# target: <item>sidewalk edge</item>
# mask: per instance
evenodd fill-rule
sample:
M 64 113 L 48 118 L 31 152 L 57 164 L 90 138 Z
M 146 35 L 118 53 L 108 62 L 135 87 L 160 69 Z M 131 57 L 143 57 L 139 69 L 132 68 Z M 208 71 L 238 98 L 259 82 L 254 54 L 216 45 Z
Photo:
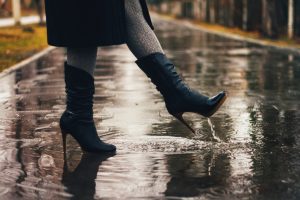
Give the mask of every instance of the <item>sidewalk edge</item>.
M 264 46 L 269 48 L 273 48 L 282 50 L 286 50 L 291 52 L 300 54 L 300 48 L 294 47 L 275 45 L 277 44 L 271 44 L 266 41 L 261 40 L 247 37 L 236 34 L 217 31 L 211 30 L 200 26 L 195 24 L 191 21 L 186 19 L 180 19 L 172 18 L 160 13 L 152 12 L 153 17 L 162 17 L 163 19 L 164 20 L 173 22 L 187 27 L 190 28 L 208 33 L 213 34 L 231 39 L 248 42 L 250 43 L 259 45 Z
M 28 58 L 4 70 L 0 73 L 0 78 L 1 78 L 19 69 L 36 60 L 45 55 L 51 51 L 57 48 L 58 47 L 50 46 L 43 50 L 42 50 L 39 52 Z

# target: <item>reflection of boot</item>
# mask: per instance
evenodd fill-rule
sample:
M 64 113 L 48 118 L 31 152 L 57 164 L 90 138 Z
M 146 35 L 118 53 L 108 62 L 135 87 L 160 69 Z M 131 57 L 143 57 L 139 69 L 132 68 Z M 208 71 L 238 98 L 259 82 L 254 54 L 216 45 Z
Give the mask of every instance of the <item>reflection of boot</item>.
M 77 141 L 83 150 L 89 152 L 100 152 L 115 151 L 116 147 L 113 145 L 105 143 L 101 141 L 97 133 L 93 118 L 93 95 L 95 91 L 94 78 L 87 72 L 78 68 L 69 65 L 65 62 L 64 74 L 65 72 L 65 79 L 67 98 L 67 107 L 60 119 L 60 127 L 62 131 L 63 140 L 64 152 L 66 151 L 66 135 L 69 134 L 73 136 Z
M 163 95 L 168 112 L 179 120 L 184 124 L 191 130 L 195 132 L 184 120 L 182 116 L 185 112 L 191 112 L 199 114 L 204 116 L 209 117 L 215 113 L 224 102 L 227 96 L 225 92 L 221 92 L 215 96 L 211 98 L 203 95 L 196 91 L 190 89 L 181 79 L 177 73 L 174 65 L 164 54 L 160 53 L 153 53 L 136 61 L 137 64 L 151 80 L 155 85 L 159 92 Z
M 64 170 L 62 180 L 63 185 L 67 187 L 67 192 L 73 195 L 73 199 L 81 199 L 79 200 L 88 199 L 94 199 L 95 191 L 95 186 L 96 186 L 95 182 L 99 168 L 102 162 L 115 155 L 115 153 L 105 153 L 101 154 L 83 154 L 82 158 L 81 158 L 80 162 L 74 171 L 72 172 L 69 171 L 66 159 L 64 165 Z

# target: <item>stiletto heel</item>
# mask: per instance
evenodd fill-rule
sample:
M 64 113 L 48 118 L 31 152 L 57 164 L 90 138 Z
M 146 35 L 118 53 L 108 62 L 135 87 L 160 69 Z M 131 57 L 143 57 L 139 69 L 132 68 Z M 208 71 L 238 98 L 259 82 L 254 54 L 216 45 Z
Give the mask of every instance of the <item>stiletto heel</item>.
M 67 132 L 62 129 L 61 130 L 62 135 L 63 149 L 64 155 L 66 155 L 66 142 Z
M 183 115 L 184 113 L 183 112 L 181 113 L 173 114 L 173 116 L 181 122 L 189 129 L 194 133 L 196 133 L 196 132 L 186 121 L 185 119 L 184 121 Z M 211 112 L 206 115 L 205 116 L 205 117 L 209 117 L 213 115 L 222 105 L 225 101 L 227 97 L 227 94 L 225 93 L 224 97 L 223 97 Z M 202 114 L 197 112 L 197 114 L 201 115 Z
M 172 115 L 181 122 L 189 129 L 194 133 L 196 133 L 196 131 L 184 120 L 183 116 L 184 112 L 180 112 L 182 113 L 172 114 Z M 203 116 L 208 117 L 209 117 L 214 114 L 225 101 L 227 97 L 227 96 L 226 92 L 225 94 L 219 102 L 211 112 L 206 115 Z M 202 114 L 197 112 L 195 112 L 200 115 Z
M 195 130 L 184 120 L 183 115 L 185 113 L 176 113 L 178 114 L 173 114 L 173 116 L 179 120 L 181 122 L 189 129 L 194 133 L 195 133 Z

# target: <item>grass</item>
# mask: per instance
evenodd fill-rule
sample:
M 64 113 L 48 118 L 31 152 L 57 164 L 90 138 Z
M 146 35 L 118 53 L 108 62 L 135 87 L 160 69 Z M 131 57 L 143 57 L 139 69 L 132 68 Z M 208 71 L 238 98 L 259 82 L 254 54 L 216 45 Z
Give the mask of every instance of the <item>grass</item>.
M 47 42 L 46 27 L 37 25 L 32 25 L 28 26 L 17 26 L 4 28 L 0 28 L 0 72 L 9 67 L 29 57 L 43 49 L 47 47 Z

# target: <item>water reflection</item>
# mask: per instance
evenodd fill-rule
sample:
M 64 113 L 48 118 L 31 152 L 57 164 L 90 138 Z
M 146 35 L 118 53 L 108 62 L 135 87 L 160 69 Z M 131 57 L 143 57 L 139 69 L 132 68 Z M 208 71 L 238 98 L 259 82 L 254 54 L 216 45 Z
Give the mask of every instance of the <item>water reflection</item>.
M 71 165 L 74 163 L 68 163 L 68 159 L 72 162 L 77 161 L 74 159 L 70 159 L 70 157 L 66 159 L 64 165 L 64 169 L 62 177 L 62 183 L 66 188 L 67 192 L 72 195 L 72 199 L 93 199 L 95 195 L 97 174 L 99 173 L 99 166 L 105 161 L 115 154 L 104 154 L 100 155 L 94 154 L 83 154 L 77 167 L 72 171 L 70 171 L 70 167 L 67 165 Z
M 169 168 L 170 173 L 172 178 L 167 184 L 167 189 L 165 192 L 165 196 L 192 197 L 197 196 L 216 195 L 213 193 L 217 193 L 219 188 L 226 187 L 226 180 L 230 174 L 230 169 L 228 157 L 226 154 L 216 155 L 212 152 L 207 152 L 209 153 L 198 155 L 200 154 L 191 154 L 171 155 L 167 156 L 167 160 Z M 208 188 L 210 191 L 205 192 Z

